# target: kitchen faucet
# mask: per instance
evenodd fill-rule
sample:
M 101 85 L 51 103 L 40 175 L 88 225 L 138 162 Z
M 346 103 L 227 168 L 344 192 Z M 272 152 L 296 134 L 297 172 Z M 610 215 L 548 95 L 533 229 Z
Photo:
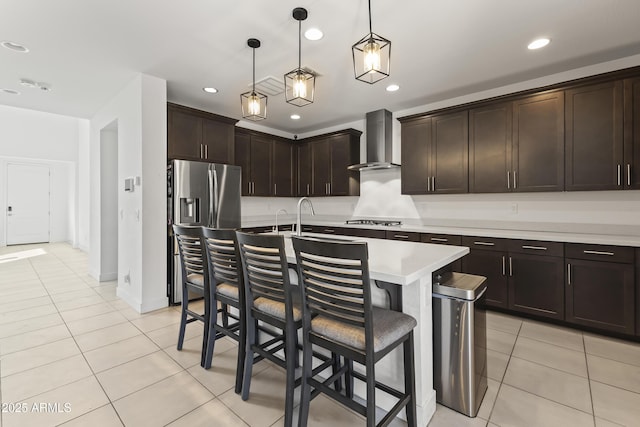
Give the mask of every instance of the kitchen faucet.
M 279 234 L 278 227 L 278 215 L 281 213 L 288 214 L 288 212 L 284 209 L 280 209 L 276 212 L 275 219 L 275 230 L 276 234 Z
M 315 215 L 314 209 L 310 199 L 306 197 L 301 197 L 298 202 L 297 207 L 297 216 L 296 229 L 295 233 L 297 236 L 301 236 L 301 208 L 303 203 L 306 202 L 309 206 L 311 210 L 311 215 Z

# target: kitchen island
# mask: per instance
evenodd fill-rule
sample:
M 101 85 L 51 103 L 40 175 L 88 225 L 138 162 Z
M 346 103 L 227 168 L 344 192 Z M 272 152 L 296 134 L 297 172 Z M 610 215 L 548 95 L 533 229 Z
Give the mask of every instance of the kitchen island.
M 385 290 L 374 289 L 377 293 L 373 298 L 374 304 L 400 310 L 414 317 L 417 321 L 417 326 L 414 332 L 415 342 L 416 399 L 418 426 L 426 426 L 433 415 L 436 407 L 436 398 L 433 386 L 432 307 L 431 294 L 433 273 L 469 253 L 469 248 L 463 247 L 378 239 L 342 237 L 334 235 L 330 236 L 310 233 L 304 233 L 303 237 L 328 237 L 334 240 L 341 239 L 366 242 L 368 246 L 370 277 L 377 287 Z M 380 381 L 403 390 L 403 376 L 402 353 L 401 349 L 396 349 L 376 365 L 376 377 Z M 296 260 L 289 232 L 285 232 L 285 248 L 289 263 L 295 264 Z M 383 393 L 377 396 L 377 405 L 387 410 L 396 402 Z M 355 395 L 365 397 L 364 386 L 356 383 Z M 404 410 L 400 415 L 404 417 Z

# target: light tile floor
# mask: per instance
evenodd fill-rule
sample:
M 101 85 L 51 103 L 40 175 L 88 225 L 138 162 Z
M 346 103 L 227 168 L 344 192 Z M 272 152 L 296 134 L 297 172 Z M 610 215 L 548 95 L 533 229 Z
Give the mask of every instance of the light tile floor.
M 200 367 L 201 328 L 195 324 L 188 326 L 184 349 L 180 352 L 175 349 L 179 317 L 178 308 L 171 307 L 143 315 L 137 313 L 117 297 L 115 282 L 99 283 L 87 275 L 87 255 L 64 244 L 15 246 L 0 248 L 0 399 L 2 403 L 0 426 L 156 426 L 281 426 L 283 422 L 284 372 L 268 362 L 260 362 L 254 369 L 251 398 L 245 403 L 233 392 L 236 348 L 234 341 L 225 339 L 217 342 L 213 369 L 206 371 Z M 640 426 L 640 345 L 495 313 L 488 313 L 488 361 L 489 387 L 478 416 L 472 419 L 439 405 L 430 426 Z M 363 418 L 320 395 L 311 405 L 309 426 L 341 426 L 364 425 Z M 20 259 L 20 254 L 33 255 Z

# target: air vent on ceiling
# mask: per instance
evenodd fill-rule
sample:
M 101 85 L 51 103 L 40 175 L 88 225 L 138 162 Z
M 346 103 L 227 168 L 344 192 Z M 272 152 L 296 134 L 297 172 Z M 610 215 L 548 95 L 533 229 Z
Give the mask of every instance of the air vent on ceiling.
M 264 78 L 255 82 L 255 87 L 258 92 L 271 96 L 279 95 L 285 91 L 284 82 L 282 78 L 278 79 L 272 76 L 268 76 Z

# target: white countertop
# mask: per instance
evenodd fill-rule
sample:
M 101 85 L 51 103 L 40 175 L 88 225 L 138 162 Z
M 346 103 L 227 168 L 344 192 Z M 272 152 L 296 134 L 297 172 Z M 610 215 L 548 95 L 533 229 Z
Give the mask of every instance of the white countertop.
M 568 232 L 536 230 L 526 230 L 491 228 L 448 226 L 435 226 L 412 224 L 404 224 L 400 226 L 384 226 L 347 224 L 343 221 L 318 219 L 304 215 L 302 223 L 306 225 L 315 225 L 322 226 L 388 230 L 393 231 L 402 231 L 470 236 L 533 240 L 560 242 L 640 247 L 640 235 L 632 234 L 609 234 Z M 242 227 L 252 227 L 274 225 L 274 220 L 261 219 L 256 221 L 243 221 Z M 280 224 L 290 224 L 296 221 L 284 220 Z
M 343 240 L 366 242 L 368 246 L 370 278 L 374 280 L 378 280 L 402 285 L 406 285 L 416 281 L 422 277 L 426 276 L 469 253 L 469 248 L 465 247 L 376 239 L 343 236 Z M 290 232 L 283 232 L 285 239 L 285 250 L 287 254 L 287 259 L 291 264 L 296 262 L 295 255 L 292 244 Z M 333 239 L 340 239 L 340 236 L 326 235 L 311 233 L 303 233 L 303 236 L 316 237 L 325 237 Z

